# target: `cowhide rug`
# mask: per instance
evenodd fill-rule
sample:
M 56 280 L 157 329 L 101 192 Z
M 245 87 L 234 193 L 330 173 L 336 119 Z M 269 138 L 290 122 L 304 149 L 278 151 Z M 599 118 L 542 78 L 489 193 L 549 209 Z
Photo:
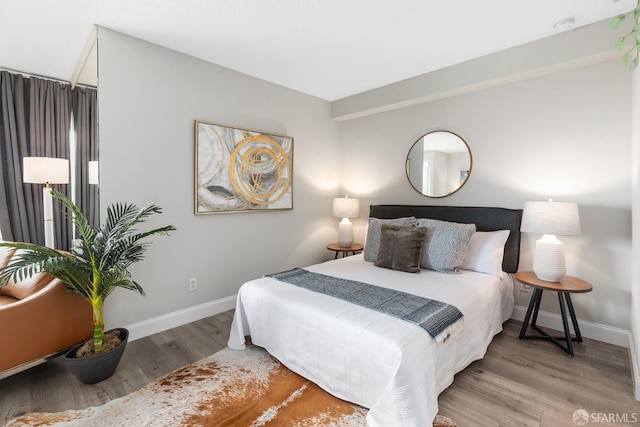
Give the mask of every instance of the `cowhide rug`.
M 101 406 L 55 413 L 33 413 L 24 415 L 10 422 L 6 427 L 45 426 L 65 427 L 70 426 L 120 426 L 125 427 L 150 426 L 194 426 L 221 427 L 225 426 L 260 427 L 286 426 L 309 427 L 330 426 L 335 427 L 366 426 L 366 409 L 335 398 L 312 383 L 289 370 L 259 347 L 250 346 L 246 351 L 235 351 L 227 348 L 207 358 L 168 374 L 128 395 L 111 401 Z M 445 417 L 438 416 L 434 426 L 456 426 L 454 422 Z

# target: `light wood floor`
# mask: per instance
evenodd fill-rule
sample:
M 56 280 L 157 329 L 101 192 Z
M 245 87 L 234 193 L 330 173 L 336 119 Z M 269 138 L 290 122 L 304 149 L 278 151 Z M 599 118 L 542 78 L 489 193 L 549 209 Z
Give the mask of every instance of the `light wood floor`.
M 571 417 L 575 410 L 584 409 L 590 413 L 616 414 L 640 425 L 640 402 L 633 400 L 632 386 L 627 349 L 591 340 L 575 347 L 576 357 L 571 358 L 549 342 L 533 340 L 521 342 L 517 338 L 521 322 L 508 321 L 503 332 L 496 336 L 484 358 L 473 363 L 456 376 L 453 384 L 441 394 L 439 399 L 440 413 L 455 420 L 460 427 L 521 426 L 547 426 L 551 427 L 576 426 Z M 60 360 L 54 360 L 0 381 L 0 425 L 27 412 L 52 412 L 98 405 L 131 392 L 164 374 L 216 352 L 226 347 L 233 312 L 230 311 L 129 343 L 117 372 L 110 379 L 95 385 L 83 385 L 69 375 Z M 634 423 L 611 422 L 596 424 L 590 422 L 587 426 L 628 426 Z

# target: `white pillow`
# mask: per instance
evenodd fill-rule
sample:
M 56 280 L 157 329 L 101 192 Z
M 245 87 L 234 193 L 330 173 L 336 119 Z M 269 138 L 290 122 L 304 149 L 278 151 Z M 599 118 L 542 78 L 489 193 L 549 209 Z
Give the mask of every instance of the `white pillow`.
M 485 232 L 477 231 L 471 237 L 465 258 L 461 268 L 478 272 L 490 274 L 498 277 L 502 277 L 502 267 L 504 252 L 504 246 L 510 234 L 510 230 L 497 230 L 499 231 Z

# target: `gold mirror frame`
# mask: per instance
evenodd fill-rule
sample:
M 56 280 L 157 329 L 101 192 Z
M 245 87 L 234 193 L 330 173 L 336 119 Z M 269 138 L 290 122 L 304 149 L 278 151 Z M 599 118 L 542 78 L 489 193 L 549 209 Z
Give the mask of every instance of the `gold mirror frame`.
M 464 139 L 455 133 L 443 130 L 436 130 L 423 135 L 413 143 L 406 157 L 405 170 L 408 181 L 414 190 L 427 197 L 434 198 L 442 198 L 452 195 L 465 185 L 471 175 L 473 160 L 470 148 Z M 412 167 L 412 163 L 421 165 L 418 167 Z

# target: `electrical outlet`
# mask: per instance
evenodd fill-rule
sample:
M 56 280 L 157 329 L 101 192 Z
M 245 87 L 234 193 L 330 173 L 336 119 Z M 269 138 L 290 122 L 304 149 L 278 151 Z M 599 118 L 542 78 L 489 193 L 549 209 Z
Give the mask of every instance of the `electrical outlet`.
M 190 279 L 189 280 L 189 291 L 192 292 L 197 290 L 197 280 L 196 278 L 192 278 Z
M 527 285 L 523 283 L 520 284 L 521 291 L 526 292 L 532 291 L 531 290 L 531 286 Z

